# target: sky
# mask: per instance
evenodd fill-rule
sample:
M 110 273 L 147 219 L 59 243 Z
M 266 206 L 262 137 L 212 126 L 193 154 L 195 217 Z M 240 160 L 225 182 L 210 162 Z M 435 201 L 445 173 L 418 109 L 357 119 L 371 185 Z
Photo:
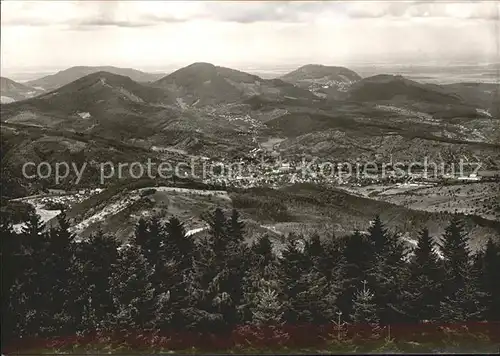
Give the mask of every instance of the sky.
M 243 68 L 295 64 L 317 63 L 335 65 L 346 65 L 353 63 L 389 62 L 410 63 L 447 63 L 451 61 L 465 61 L 473 63 L 500 61 L 500 27 L 499 22 L 500 2 L 494 1 L 348 1 L 239 1 L 42 1 L 9 0 L 1 2 L 1 71 L 5 73 L 22 70 L 61 69 L 77 65 L 110 65 L 148 70 L 162 70 L 198 62 L 210 62 L 215 64 Z

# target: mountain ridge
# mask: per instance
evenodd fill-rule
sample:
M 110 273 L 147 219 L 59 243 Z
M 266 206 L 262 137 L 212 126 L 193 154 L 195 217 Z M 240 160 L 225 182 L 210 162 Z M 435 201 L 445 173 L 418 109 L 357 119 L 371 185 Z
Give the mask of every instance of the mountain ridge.
M 3 104 L 26 99 L 30 98 L 39 94 L 43 93 L 43 90 L 38 89 L 22 83 L 17 82 L 9 78 L 5 77 L 0 77 L 1 96 L 2 98 L 1 103 Z
M 337 66 L 331 66 L 319 64 L 306 64 L 280 77 L 282 80 L 289 81 L 294 83 L 299 82 L 303 80 L 309 80 L 320 79 L 339 80 L 347 82 L 350 81 L 359 81 L 362 77 L 354 71 L 351 70 L 345 67 Z
M 150 73 L 131 68 L 124 68 L 112 66 L 75 66 L 59 71 L 53 74 L 26 82 L 27 85 L 40 87 L 50 91 L 61 87 L 87 75 L 102 71 L 109 72 L 115 74 L 127 76 L 133 80 L 139 82 L 149 82 L 154 81 L 165 74 L 163 73 Z
M 287 96 L 295 98 L 296 96 L 309 99 L 313 99 L 313 95 L 279 79 L 264 79 L 256 75 L 234 69 L 203 62 L 197 62 L 179 69 L 155 82 L 154 85 L 164 88 L 174 93 L 184 103 L 188 105 L 202 106 L 207 105 L 215 105 L 223 103 L 239 102 L 257 95 L 262 95 L 273 100 L 277 100 L 282 99 Z

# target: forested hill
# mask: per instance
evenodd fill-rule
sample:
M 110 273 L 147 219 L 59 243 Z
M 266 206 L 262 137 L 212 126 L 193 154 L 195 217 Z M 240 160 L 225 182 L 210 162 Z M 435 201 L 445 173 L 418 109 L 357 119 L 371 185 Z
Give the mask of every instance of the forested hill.
M 467 249 L 468 238 L 458 218 L 453 218 L 443 236 L 432 236 L 424 229 L 413 249 L 407 249 L 398 236 L 389 232 L 377 216 L 366 233 L 356 232 L 348 236 L 333 238 L 329 236 L 289 236 L 283 246 L 278 246 L 279 241 L 263 236 L 248 245 L 245 227 L 235 209 L 229 217 L 217 209 L 205 218 L 209 227 L 207 236 L 199 238 L 186 233 L 182 223 L 174 217 L 164 224 L 157 218 L 139 220 L 134 238 L 121 247 L 112 236 L 97 233 L 82 242 L 68 231 L 69 227 L 62 213 L 57 228 L 45 229 L 38 216 L 32 215 L 20 234 L 15 233 L 7 222 L 2 223 L 2 283 L 4 302 L 2 342 L 3 352 L 38 350 L 61 352 L 65 350 L 128 350 L 140 348 L 154 351 L 177 350 L 323 350 L 327 347 L 335 351 L 364 347 L 368 350 L 405 351 L 421 351 L 450 350 L 450 342 L 466 347 L 471 339 L 475 349 L 490 350 L 495 347 L 495 328 L 500 320 L 500 248 L 490 240 L 484 251 L 472 256 Z M 466 325 L 483 325 L 480 332 L 472 327 L 461 329 Z

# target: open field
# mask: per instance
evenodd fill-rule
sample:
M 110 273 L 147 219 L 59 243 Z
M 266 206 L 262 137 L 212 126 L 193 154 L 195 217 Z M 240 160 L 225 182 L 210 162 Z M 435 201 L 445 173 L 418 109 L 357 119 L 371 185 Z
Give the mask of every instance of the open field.
M 405 184 L 383 185 L 370 185 L 362 187 L 342 187 L 341 189 L 357 195 L 387 202 L 415 210 L 433 212 L 458 213 L 472 215 L 476 215 L 486 219 L 500 221 L 500 187 L 497 182 L 471 182 L 463 184 L 449 184 L 445 185 L 429 184 Z
M 104 190 L 95 191 L 84 197 L 81 193 L 38 196 L 27 200 L 44 218 L 51 227 L 55 222 L 54 218 L 60 211 L 62 204 L 66 209 L 66 214 L 72 225 L 72 231 L 84 238 L 100 229 L 107 233 L 112 233 L 124 240 L 131 236 L 139 218 L 157 216 L 163 221 L 175 215 L 185 222 L 186 230 L 192 234 L 202 233 L 207 226 L 202 216 L 218 207 L 226 211 L 235 208 L 239 210 L 253 237 L 266 233 L 279 240 L 291 233 L 307 236 L 316 233 L 326 236 L 343 236 L 356 230 L 365 231 L 374 216 L 378 214 L 392 231 L 402 233 L 409 242 L 413 241 L 421 228 L 426 227 L 436 236 L 441 235 L 453 212 L 463 214 L 467 227 L 473 236 L 471 244 L 479 246 L 489 237 L 497 238 L 496 233 L 500 226 L 498 215 L 498 200 L 499 188 L 493 183 L 485 183 L 439 186 L 409 184 L 405 185 L 353 187 L 335 189 L 306 184 L 298 184 L 277 189 L 265 188 L 214 190 L 160 185 L 156 186 L 149 181 L 114 186 Z

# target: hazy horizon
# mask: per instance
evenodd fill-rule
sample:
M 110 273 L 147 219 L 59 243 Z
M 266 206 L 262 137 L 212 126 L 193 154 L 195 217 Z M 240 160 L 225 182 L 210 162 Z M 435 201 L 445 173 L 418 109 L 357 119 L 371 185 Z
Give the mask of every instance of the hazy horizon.
M 459 82 L 479 82 L 500 83 L 500 62 L 492 63 L 486 69 L 485 64 L 470 64 L 465 63 L 441 64 L 430 63 L 417 65 L 413 65 L 393 63 L 368 63 L 362 64 L 358 63 L 344 64 L 342 65 L 356 72 L 362 77 L 366 77 L 379 74 L 398 74 L 417 81 L 441 84 Z M 258 64 L 238 66 L 230 66 L 234 69 L 245 71 L 265 79 L 277 78 L 298 68 L 307 63 L 287 64 L 280 63 L 275 65 L 267 65 L 259 66 Z M 7 77 L 15 81 L 22 83 L 37 79 L 63 71 L 72 67 L 54 68 L 55 69 L 44 68 L 3 72 L 1 77 Z M 184 66 L 182 65 L 159 68 L 131 68 L 150 73 L 159 73 L 167 75 Z M 314 63 L 320 64 L 329 65 L 324 63 Z
M 351 66 L 373 63 L 382 64 L 422 64 L 445 65 L 458 62 L 474 64 L 499 61 L 499 4 L 495 2 L 375 2 L 306 2 L 292 1 L 212 2 L 190 1 L 181 2 L 121 1 L 10 1 L 1 3 L 1 63 L 2 75 L 26 72 L 54 72 L 76 65 L 89 66 L 111 65 L 149 71 L 168 71 L 195 62 L 209 62 L 219 65 L 245 69 L 252 66 L 261 70 L 278 66 L 289 67 L 310 63 Z

